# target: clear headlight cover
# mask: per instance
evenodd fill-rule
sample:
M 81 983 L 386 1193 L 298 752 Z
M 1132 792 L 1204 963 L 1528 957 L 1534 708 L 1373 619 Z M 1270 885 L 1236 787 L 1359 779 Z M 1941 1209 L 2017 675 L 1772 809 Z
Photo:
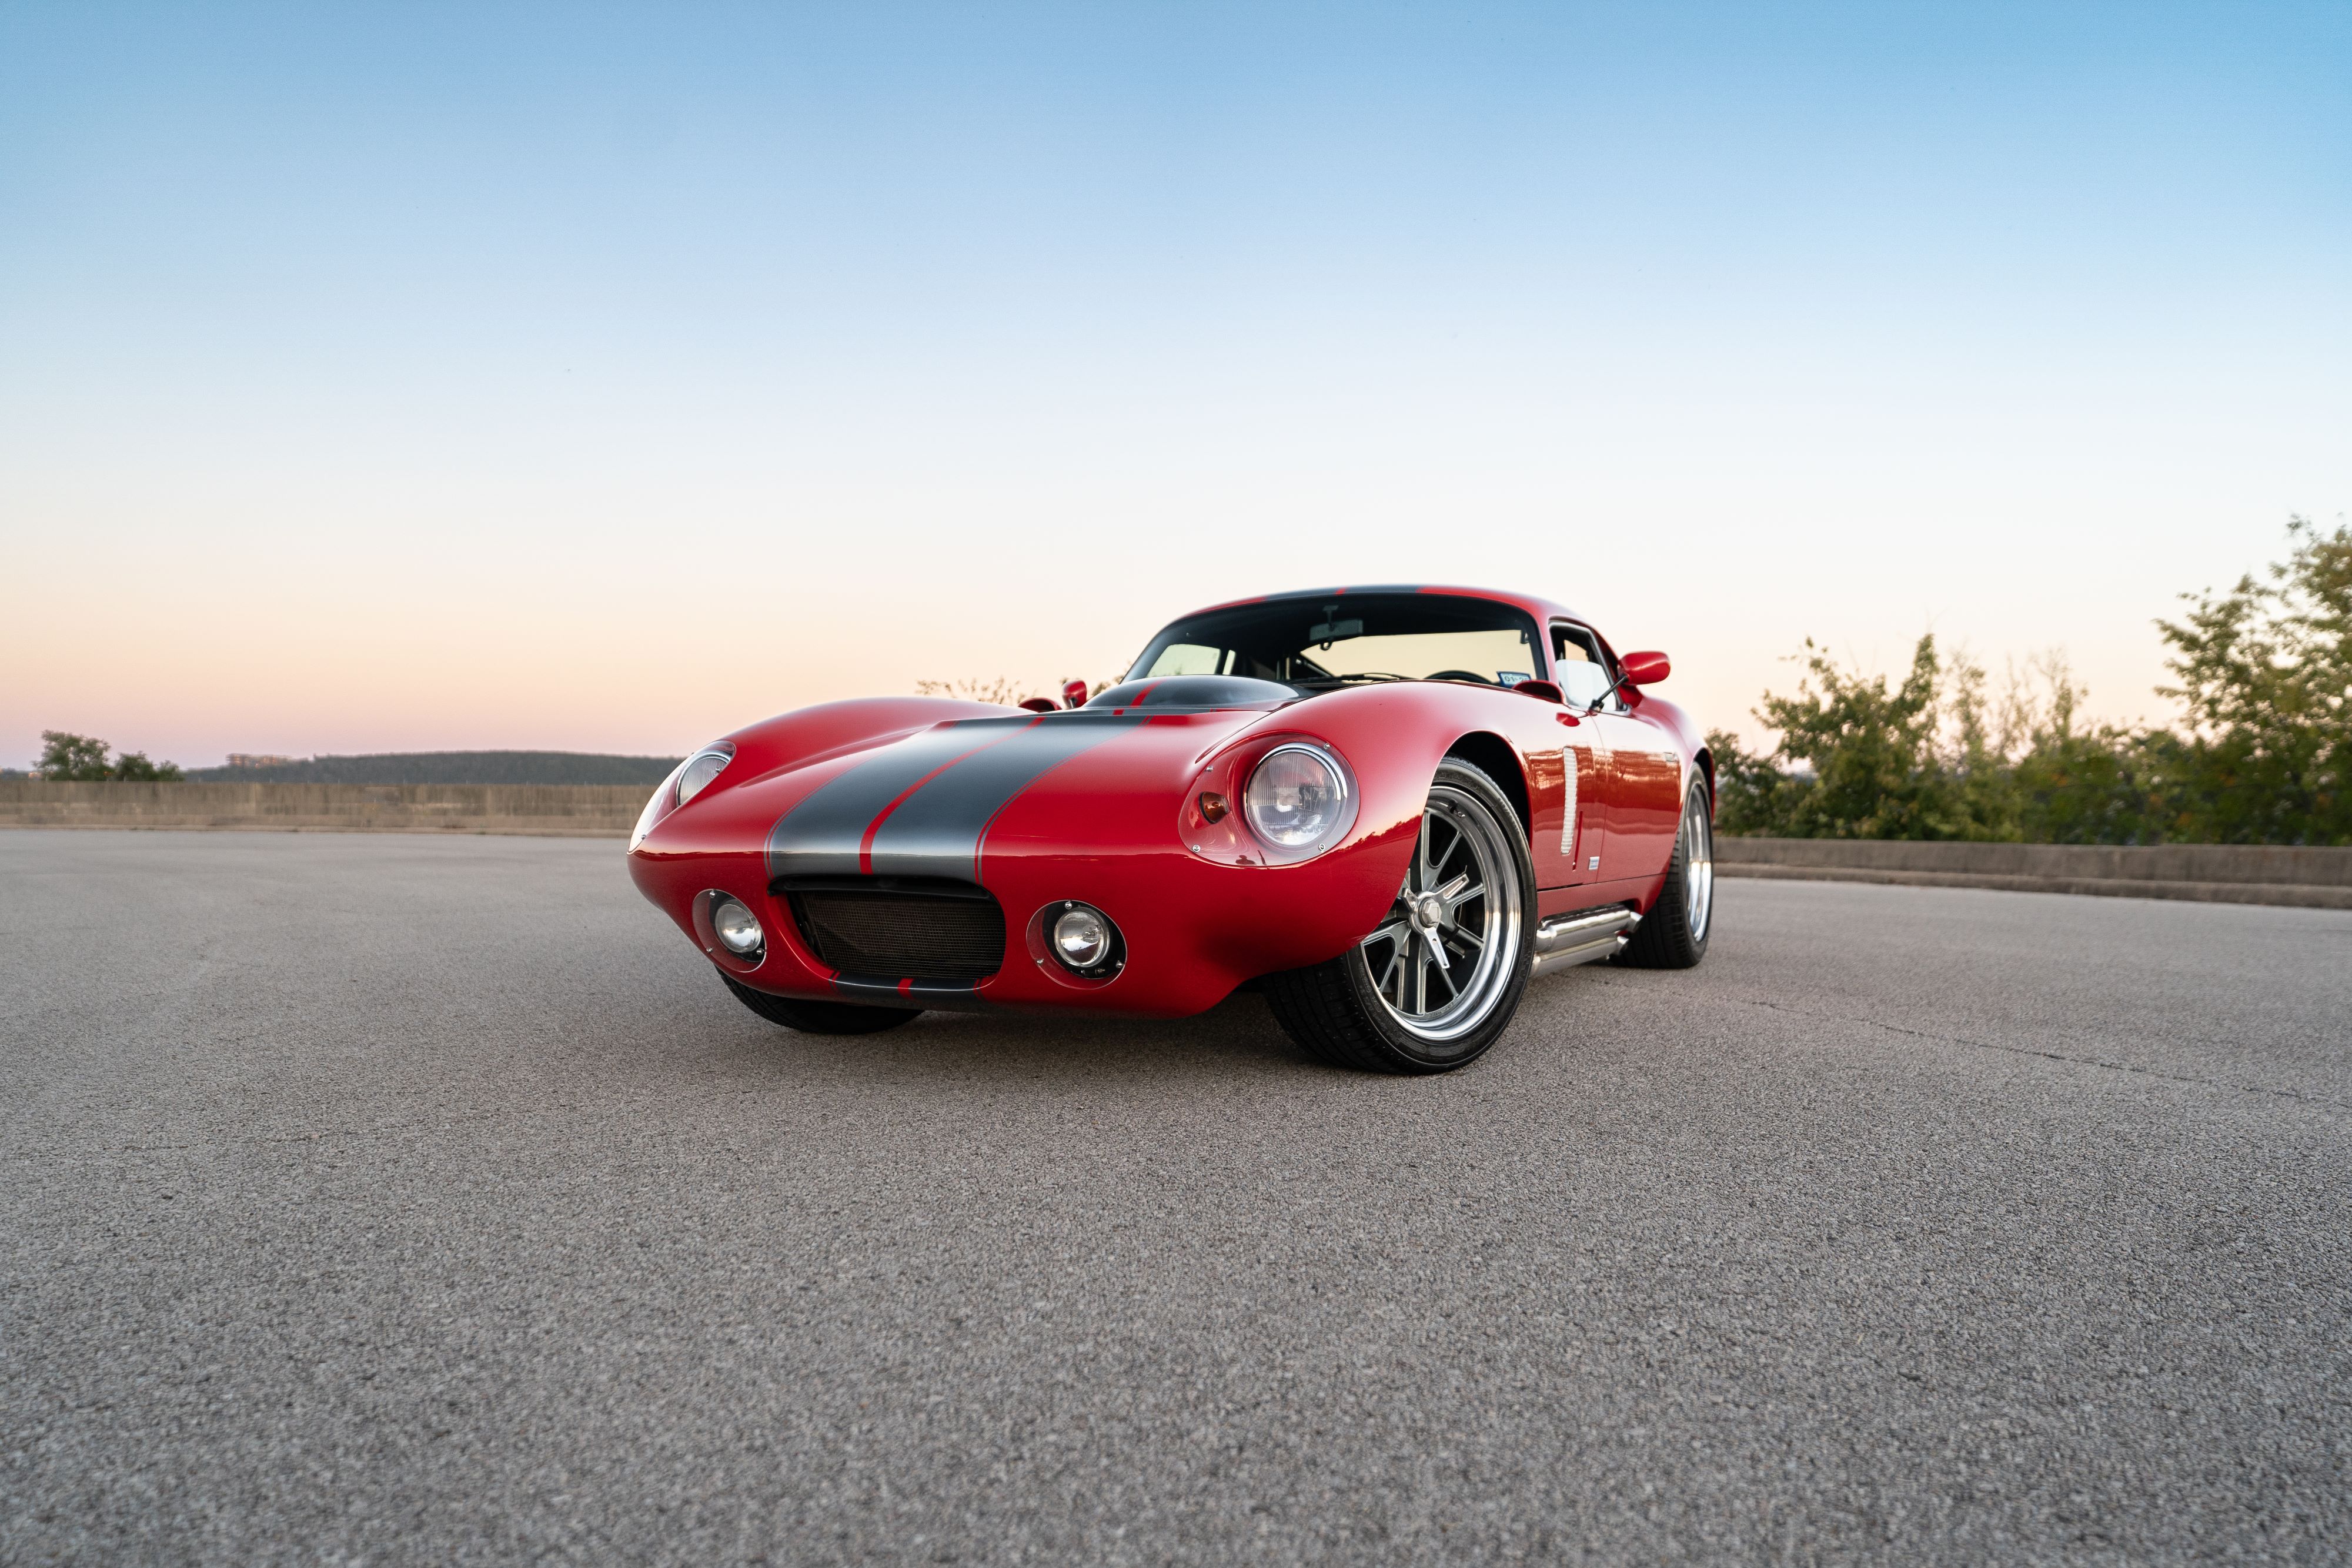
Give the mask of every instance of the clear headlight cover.
M 652 794 L 634 827 L 628 845 L 633 852 L 656 826 L 671 811 L 701 791 L 731 760 L 734 747 L 723 741 L 699 750 L 680 763 Z
M 682 806 L 689 801 L 713 780 L 732 760 L 733 747 L 723 743 L 704 748 L 688 759 L 677 777 L 677 803 Z
M 629 848 L 633 852 L 672 808 L 676 798 L 676 785 L 686 764 L 682 763 L 665 779 L 649 798 L 635 825 L 629 840 Z
M 1309 850 L 1335 836 L 1352 814 L 1346 775 L 1335 758 L 1317 747 L 1297 743 L 1277 747 L 1257 763 L 1244 792 L 1244 813 L 1252 830 L 1265 843 L 1279 851 L 1294 852 Z

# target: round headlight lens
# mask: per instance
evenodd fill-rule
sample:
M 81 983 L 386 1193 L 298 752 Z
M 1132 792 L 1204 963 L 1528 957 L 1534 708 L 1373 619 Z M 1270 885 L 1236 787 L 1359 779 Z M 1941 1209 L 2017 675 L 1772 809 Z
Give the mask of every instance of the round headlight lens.
M 731 897 L 722 895 L 713 901 L 710 912 L 711 925 L 719 943 L 730 953 L 740 957 L 756 956 L 764 947 L 764 933 L 757 916 L 745 904 Z
M 1098 911 L 1084 905 L 1071 905 L 1055 919 L 1052 930 L 1052 944 L 1057 959 L 1071 969 L 1082 971 L 1097 968 L 1110 956 L 1113 939 L 1108 921 Z
M 733 755 L 731 747 L 713 747 L 698 753 L 688 760 L 679 773 L 677 787 L 677 803 L 681 806 L 689 801 L 713 780 L 729 764 Z
M 1310 848 L 1332 833 L 1341 824 L 1347 801 L 1347 784 L 1338 766 L 1321 751 L 1304 746 L 1280 746 L 1262 759 L 1252 774 L 1244 794 L 1244 810 L 1251 829 L 1268 844 L 1286 850 Z

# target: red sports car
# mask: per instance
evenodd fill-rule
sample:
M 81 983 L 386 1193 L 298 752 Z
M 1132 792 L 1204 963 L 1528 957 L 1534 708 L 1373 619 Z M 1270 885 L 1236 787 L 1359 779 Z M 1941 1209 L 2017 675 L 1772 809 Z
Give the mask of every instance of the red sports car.
M 630 841 L 629 864 L 638 888 L 692 936 L 736 995 L 760 1016 L 797 1030 L 847 1034 L 892 1028 L 927 1009 L 1076 1009 L 1166 1017 L 1195 1013 L 1256 981 L 1286 1030 L 1312 1053 L 1347 1066 L 1403 1071 L 1448 1071 L 1477 1058 L 1506 1029 L 1532 975 L 1601 958 L 1659 967 L 1696 965 L 1710 936 L 1713 758 L 1683 711 L 1647 690 L 1669 674 L 1664 653 L 1616 653 L 1587 621 L 1541 598 L 1452 588 L 1370 587 L 1282 594 L 1188 614 L 1154 636 L 1123 682 L 1091 697 L 1074 683 L 1064 708 L 898 696 L 824 704 L 755 724 L 690 756 L 650 800 Z

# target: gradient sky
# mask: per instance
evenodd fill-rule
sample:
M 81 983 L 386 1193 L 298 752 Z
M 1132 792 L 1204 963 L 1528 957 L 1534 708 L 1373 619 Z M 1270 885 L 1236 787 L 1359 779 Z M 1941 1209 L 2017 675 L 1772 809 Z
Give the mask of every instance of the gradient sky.
M 59 727 L 200 766 L 226 753 L 520 747 L 674 753 L 772 711 L 940 677 L 1113 675 L 1163 621 L 1207 601 L 1345 580 L 1521 585 L 1574 603 L 1622 646 L 1669 650 L 1675 695 L 1709 722 L 1759 733 L 1748 711 L 1804 637 L 1886 668 L 1927 629 L 1990 664 L 2063 647 L 2106 716 L 2163 716 L 2156 616 L 2279 555 L 2286 517 L 2352 511 L 2352 5 L 1368 6 L 111 6 L 8 1 L 0 14 L 0 760 L 21 765 Z

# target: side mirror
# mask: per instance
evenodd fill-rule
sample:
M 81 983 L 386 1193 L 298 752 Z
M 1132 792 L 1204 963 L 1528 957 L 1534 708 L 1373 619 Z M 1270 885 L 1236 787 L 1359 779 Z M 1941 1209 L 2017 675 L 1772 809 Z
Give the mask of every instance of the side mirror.
M 1089 694 L 1087 683 L 1082 679 L 1066 682 L 1062 690 L 1064 707 L 1074 709 L 1083 706 L 1087 700 Z
M 1626 683 L 1637 686 L 1654 685 L 1665 681 L 1671 674 L 1671 664 L 1667 655 L 1662 652 L 1647 651 L 1629 653 L 1622 656 L 1621 663 Z
M 1510 690 L 1553 704 L 1565 705 L 1567 699 L 1562 690 L 1557 684 L 1549 681 L 1530 679 L 1515 683 Z
M 1037 713 L 1050 713 L 1057 711 L 1057 706 L 1050 699 L 1040 697 L 1032 697 L 1024 700 L 1017 705 L 1020 708 Z

